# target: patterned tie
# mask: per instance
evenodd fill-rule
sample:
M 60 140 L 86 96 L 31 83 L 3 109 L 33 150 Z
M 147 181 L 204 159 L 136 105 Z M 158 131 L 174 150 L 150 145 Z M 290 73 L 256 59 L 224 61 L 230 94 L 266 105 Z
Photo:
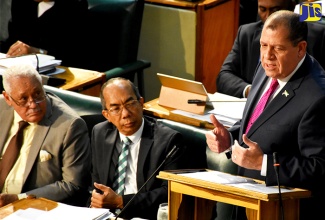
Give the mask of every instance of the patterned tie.
M 132 144 L 132 143 L 129 138 L 125 137 L 125 138 L 123 141 L 122 151 L 121 152 L 118 159 L 118 164 L 117 168 L 115 172 L 114 180 L 115 180 L 113 184 L 113 190 L 118 194 L 123 195 L 125 179 L 127 166 L 127 161 L 129 150 L 129 145 Z
M 254 111 L 250 118 L 250 119 L 247 126 L 246 131 L 245 133 L 247 134 L 252 125 L 260 115 L 263 111 L 268 101 L 271 96 L 275 91 L 279 83 L 278 83 L 277 79 L 272 79 L 271 85 L 261 98 L 260 100 L 256 106 Z
M 20 121 L 19 123 L 19 127 L 17 133 L 12 137 L 4 154 L 0 163 L 0 191 L 1 191 L 4 185 L 6 179 L 11 169 L 14 165 L 19 155 L 22 143 L 23 143 L 23 129 L 29 125 L 29 123 L 24 121 Z

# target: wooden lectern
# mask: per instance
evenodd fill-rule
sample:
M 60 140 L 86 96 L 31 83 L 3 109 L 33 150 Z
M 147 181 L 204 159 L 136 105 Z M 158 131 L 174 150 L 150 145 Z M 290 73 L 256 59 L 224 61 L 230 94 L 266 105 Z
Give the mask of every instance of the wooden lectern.
M 161 171 L 157 177 L 168 181 L 168 186 L 169 220 L 180 219 L 185 215 L 187 219 L 202 220 L 207 220 L 211 219 L 212 208 L 216 201 L 222 202 L 239 206 L 246 207 L 246 213 L 249 220 L 279 220 L 278 193 L 267 193 L 270 188 L 265 186 L 265 194 L 263 188 L 259 191 L 237 187 L 233 184 L 226 184 L 213 182 L 191 177 L 179 175 L 182 171 Z M 299 198 L 307 198 L 311 196 L 311 192 L 307 190 L 294 188 L 294 189 L 286 190 L 282 195 L 284 209 L 285 219 L 299 219 Z M 257 184 L 262 187 L 264 185 Z M 180 206 L 183 204 L 187 204 L 184 206 Z

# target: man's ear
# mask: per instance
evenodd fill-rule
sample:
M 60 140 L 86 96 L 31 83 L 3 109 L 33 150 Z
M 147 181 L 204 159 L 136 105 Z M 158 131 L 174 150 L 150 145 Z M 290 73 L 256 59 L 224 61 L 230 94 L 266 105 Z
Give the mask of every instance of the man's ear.
M 110 116 L 108 112 L 108 110 L 102 110 L 102 114 L 109 122 L 110 120 Z
M 7 91 L 3 91 L 2 93 L 5 99 L 6 103 L 10 106 L 11 106 L 11 103 L 9 95 L 5 92 Z
M 306 53 L 307 47 L 307 42 L 305 41 L 300 41 L 298 44 L 298 57 L 302 58 Z

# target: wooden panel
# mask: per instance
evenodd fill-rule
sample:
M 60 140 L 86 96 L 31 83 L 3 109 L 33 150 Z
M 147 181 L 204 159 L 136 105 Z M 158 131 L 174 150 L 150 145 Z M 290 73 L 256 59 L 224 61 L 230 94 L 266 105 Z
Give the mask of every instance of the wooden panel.
M 89 70 L 77 68 L 68 67 L 64 67 L 60 66 L 60 68 L 62 68 L 66 70 L 66 71 L 60 74 L 55 75 L 55 77 L 65 79 L 66 81 L 67 82 L 63 85 L 58 87 L 65 90 L 68 90 L 77 92 L 81 92 L 81 93 L 94 96 L 99 97 L 101 85 L 105 82 L 106 78 L 105 74 L 100 72 Z
M 225 59 L 232 47 L 238 29 L 239 1 L 237 0 L 231 0 L 213 6 L 213 7 L 202 6 L 198 8 L 198 34 L 196 60 L 197 65 L 196 66 L 195 80 L 203 83 L 208 93 L 216 93 L 216 78 Z

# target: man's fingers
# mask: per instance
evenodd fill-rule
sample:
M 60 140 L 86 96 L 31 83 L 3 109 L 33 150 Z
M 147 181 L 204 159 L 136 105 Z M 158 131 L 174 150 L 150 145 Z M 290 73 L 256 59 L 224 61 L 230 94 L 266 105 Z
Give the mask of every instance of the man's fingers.
M 214 126 L 217 127 L 223 126 L 216 118 L 214 114 L 210 114 L 210 119 Z

